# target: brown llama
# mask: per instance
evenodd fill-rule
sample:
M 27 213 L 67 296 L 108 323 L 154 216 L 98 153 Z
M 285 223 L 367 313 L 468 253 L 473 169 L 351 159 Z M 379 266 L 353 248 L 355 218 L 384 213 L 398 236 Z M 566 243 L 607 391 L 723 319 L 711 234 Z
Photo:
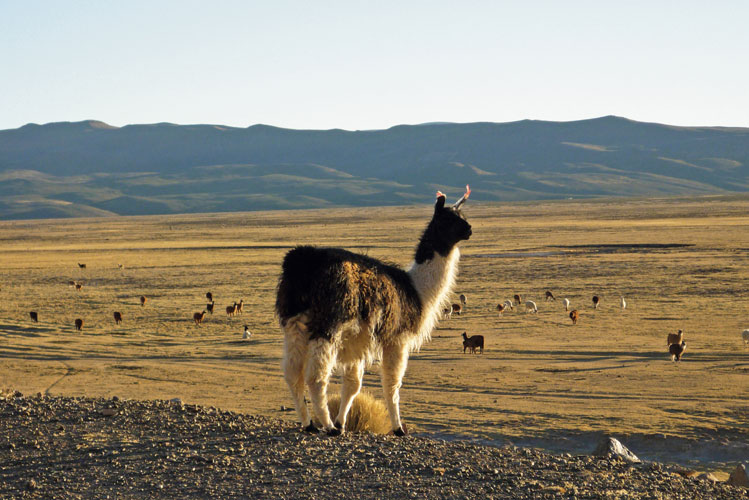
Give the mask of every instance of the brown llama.
M 141 296 L 140 299 L 141 306 L 145 306 L 146 302 L 147 302 L 147 298 L 145 296 Z
M 592 300 L 594 307 L 594 309 L 597 309 L 600 303 L 600 298 L 597 296 L 593 296 Z
M 552 300 L 554 301 L 556 300 L 553 294 L 550 290 L 547 290 L 545 293 L 545 300 L 548 301 Z
M 194 321 L 196 325 L 198 325 L 202 324 L 206 314 L 206 313 L 205 309 L 201 312 L 203 313 L 199 312 L 194 313 L 193 318 Z
M 83 320 L 79 318 L 75 319 L 75 327 L 77 331 L 81 331 L 83 326 Z
M 30 319 L 34 322 L 38 322 L 38 314 L 36 311 L 32 311 L 30 312 L 29 313 Z
M 574 310 L 569 313 L 569 316 L 572 321 L 573 325 L 576 325 L 580 314 L 578 310 Z
M 481 335 L 477 335 L 468 337 L 466 332 L 463 332 L 462 336 L 463 338 L 463 353 L 465 354 L 467 347 L 469 350 L 469 352 L 475 354 L 477 349 L 480 349 L 480 353 L 483 354 L 484 344 L 484 337 Z
M 119 325 L 122 323 L 122 316 L 121 312 L 115 311 L 114 314 L 114 319 L 116 324 Z

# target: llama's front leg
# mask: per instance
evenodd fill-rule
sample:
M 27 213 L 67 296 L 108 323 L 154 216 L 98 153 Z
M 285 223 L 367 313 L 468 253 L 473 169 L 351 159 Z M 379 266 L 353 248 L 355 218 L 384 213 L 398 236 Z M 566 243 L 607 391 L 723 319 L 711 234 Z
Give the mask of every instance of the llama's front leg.
M 282 364 L 285 379 L 290 389 L 298 417 L 306 431 L 311 432 L 317 432 L 317 428 L 312 424 L 309 416 L 304 397 L 305 387 L 304 377 L 305 365 L 307 354 L 307 342 L 305 337 L 298 332 L 291 329 L 285 330 L 284 349 Z
M 360 362 L 352 366 L 348 366 L 343 369 L 342 380 L 342 385 L 339 412 L 335 422 L 336 428 L 343 432 L 345 429 L 348 414 L 352 405 L 354 399 L 361 389 L 364 370 L 364 362 Z
M 404 374 L 406 370 L 408 358 L 408 350 L 405 346 L 390 348 L 384 349 L 382 364 L 382 383 L 385 401 L 389 414 L 394 434 L 397 436 L 403 436 L 406 434 L 401 421 L 399 411 L 399 392 Z
M 331 420 L 327 402 L 327 389 L 331 373 L 336 361 L 335 344 L 328 339 L 316 339 L 309 342 L 305 372 L 305 379 L 310 393 L 310 397 L 314 413 L 325 431 L 332 433 L 339 433 Z

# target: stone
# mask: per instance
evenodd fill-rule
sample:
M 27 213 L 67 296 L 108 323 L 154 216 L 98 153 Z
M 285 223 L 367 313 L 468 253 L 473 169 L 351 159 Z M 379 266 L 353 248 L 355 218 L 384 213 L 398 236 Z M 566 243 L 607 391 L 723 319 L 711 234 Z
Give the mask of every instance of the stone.
M 736 468 L 730 475 L 726 483 L 734 486 L 738 486 L 749 487 L 749 477 L 747 474 L 747 464 L 739 464 Z
M 719 482 L 719 479 L 716 477 L 711 473 L 707 472 L 708 473 L 703 473 L 697 476 L 696 479 L 699 480 L 707 480 L 713 482 Z
M 101 410 L 101 415 L 106 416 L 113 416 L 117 414 L 117 410 L 110 408 L 106 408 Z
M 627 462 L 634 463 L 640 463 L 641 461 L 638 457 L 624 446 L 621 442 L 614 438 L 609 437 L 603 439 L 592 453 L 594 456 L 609 457 L 618 457 Z

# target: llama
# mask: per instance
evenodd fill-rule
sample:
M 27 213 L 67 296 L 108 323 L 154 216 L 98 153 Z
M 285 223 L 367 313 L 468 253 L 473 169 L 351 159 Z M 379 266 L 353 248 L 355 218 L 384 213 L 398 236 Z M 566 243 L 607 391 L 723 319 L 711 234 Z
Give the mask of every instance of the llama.
M 147 298 L 145 296 L 141 296 L 140 298 L 140 302 L 142 307 L 145 306 L 146 302 L 147 302 Z
M 569 311 L 570 303 L 569 299 L 568 298 L 564 298 L 563 300 L 563 304 L 565 307 L 565 311 Z
M 30 311 L 29 313 L 30 319 L 34 322 L 38 322 L 38 313 L 35 311 Z
M 514 310 L 514 306 L 512 301 L 508 299 L 503 303 L 505 310 L 507 309 Z
M 470 353 L 475 353 L 477 348 L 480 349 L 480 353 L 483 354 L 484 344 L 484 337 L 481 335 L 477 335 L 468 337 L 466 332 L 463 332 L 462 336 L 463 338 L 463 353 L 465 354 L 466 349 L 468 348 Z
M 627 303 L 624 297 L 622 295 L 620 298 L 620 305 L 623 312 L 626 309 L 627 305 Z
M 467 303 L 467 298 L 465 294 L 460 294 L 459 299 L 461 305 L 465 306 Z
M 213 314 L 214 306 L 214 302 L 209 302 L 211 303 L 206 304 L 206 309 L 211 315 Z
M 676 343 L 669 345 L 669 352 L 671 356 L 672 361 L 676 362 L 680 361 L 681 357 L 686 349 L 686 341 L 681 341 L 680 343 Z
M 506 309 L 507 309 L 506 304 L 498 304 L 496 307 L 497 310 L 499 314 L 499 316 L 502 316 Z
M 83 326 L 83 320 L 79 318 L 76 318 L 74 324 L 75 322 L 75 327 L 77 331 L 81 331 Z
M 399 392 L 410 352 L 417 350 L 428 340 L 447 302 L 455 281 L 460 253 L 457 244 L 471 236 L 471 227 L 459 210 L 471 192 L 468 187 L 463 197 L 451 207 L 445 205 L 445 195 L 438 192 L 433 215 L 418 243 L 413 264 L 406 270 L 370 257 L 335 248 L 300 246 L 288 252 L 283 261 L 275 308 L 284 336 L 283 370 L 301 423 L 307 432 L 318 432 L 309 415 L 304 399 L 305 384 L 308 388 L 315 417 L 329 435 L 340 435 L 346 427 L 347 416 L 353 400 L 360 391 L 365 367 L 376 358 L 381 358 L 382 387 L 393 433 L 399 437 L 407 434 L 399 413 Z M 342 367 L 341 405 L 335 421 L 331 420 L 327 402 L 327 386 L 335 365 Z
M 547 301 L 551 301 L 549 300 L 555 301 L 556 299 L 553 294 L 550 290 L 547 290 L 545 293 L 545 300 Z
M 83 284 L 81 283 L 75 283 L 75 287 L 76 291 L 82 291 Z
M 461 315 L 463 308 L 461 304 L 460 304 L 455 303 L 451 305 L 451 313 L 454 313 L 458 315 L 459 316 Z
M 533 301 L 532 300 L 528 300 L 527 302 L 526 300 L 526 313 L 533 313 L 537 314 L 538 312 L 537 304 Z
M 86 264 L 78 263 L 78 267 L 82 269 L 85 268 L 86 268 Z
M 248 325 L 244 325 L 243 341 L 244 340 L 248 340 L 250 339 L 252 334 L 249 329 Z
M 240 299 L 239 304 L 238 302 L 236 306 L 236 310 L 235 314 L 239 314 L 239 315 L 243 314 L 243 303 L 244 303 L 243 299 Z
M 193 318 L 194 321 L 196 325 L 201 325 L 204 319 L 206 314 L 206 309 L 201 312 L 203 313 L 199 312 L 194 313 Z
M 444 308 L 443 311 L 443 319 L 447 320 L 451 319 L 452 313 L 452 307 L 448 308 Z
M 600 298 L 597 296 L 593 296 L 592 300 L 594 307 L 594 309 L 597 309 L 600 303 Z
M 667 345 L 678 344 L 680 344 L 683 340 L 683 332 L 680 328 L 676 334 L 668 334 L 667 337 Z
M 749 329 L 747 329 L 742 332 L 742 338 L 744 342 L 745 346 L 748 345 L 749 345 Z
M 122 323 L 122 316 L 121 312 L 114 311 L 114 319 L 116 324 L 119 325 Z
M 209 302 L 213 302 L 213 296 L 211 292 L 210 291 L 205 294 L 206 298 Z
M 236 315 L 238 305 L 235 301 L 234 304 L 226 307 L 226 313 L 228 317 L 232 317 L 232 316 Z
M 578 310 L 574 310 L 569 313 L 569 316 L 572 321 L 573 325 L 576 325 L 580 314 Z
M 522 302 L 522 298 L 519 294 L 515 294 L 514 297 L 513 296 L 516 305 L 520 306 Z

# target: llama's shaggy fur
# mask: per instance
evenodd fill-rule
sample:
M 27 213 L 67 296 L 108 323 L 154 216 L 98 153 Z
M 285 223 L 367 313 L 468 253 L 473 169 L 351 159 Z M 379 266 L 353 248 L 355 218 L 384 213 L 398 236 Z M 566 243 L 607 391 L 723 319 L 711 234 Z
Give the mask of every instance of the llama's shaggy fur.
M 346 423 L 345 431 L 352 432 L 367 432 L 375 434 L 387 434 L 391 432 L 390 421 L 387 410 L 383 402 L 377 399 L 365 391 L 361 391 L 354 399 L 350 409 Z M 328 399 L 328 411 L 333 415 L 338 413 L 340 409 L 340 394 L 332 394 Z
M 378 358 L 382 360 L 382 386 L 393 432 L 398 435 L 405 434 L 399 414 L 399 393 L 409 353 L 419 349 L 429 338 L 445 307 L 455 280 L 459 255 L 457 243 L 471 236 L 471 227 L 458 211 L 468 194 L 452 207 L 445 207 L 445 197 L 439 193 L 433 216 L 417 247 L 414 262 L 408 270 L 338 248 L 297 247 L 288 253 L 283 262 L 276 303 L 276 309 L 284 335 L 283 369 L 302 425 L 309 431 L 316 431 L 307 410 L 303 390 L 308 387 L 315 417 L 326 432 L 336 434 L 346 427 L 346 419 L 353 400 L 360 390 L 365 366 Z M 338 365 L 342 372 L 341 404 L 334 424 L 327 407 L 327 385 L 333 370 Z

